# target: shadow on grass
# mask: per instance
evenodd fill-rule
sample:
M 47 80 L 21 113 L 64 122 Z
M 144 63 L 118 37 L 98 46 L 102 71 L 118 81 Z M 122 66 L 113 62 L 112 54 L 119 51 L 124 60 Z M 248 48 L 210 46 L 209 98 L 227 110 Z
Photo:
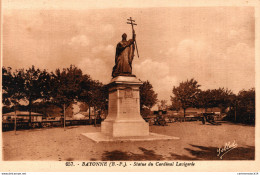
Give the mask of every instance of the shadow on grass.
M 73 161 L 75 159 L 70 157 L 65 160 L 67 161 Z
M 140 147 L 139 146 L 139 150 L 143 151 L 142 152 L 141 154 L 136 154 L 129 152 L 125 152 L 117 150 L 109 152 L 107 151 L 103 153 L 102 158 L 103 161 L 121 160 L 163 160 L 163 157 L 161 155 L 155 154 L 156 153 L 152 150 L 148 150 L 144 148 Z
M 218 121 L 218 123 L 220 123 L 230 125 L 244 126 L 255 127 L 255 124 L 250 124 L 242 123 L 231 121 L 221 120 L 223 121 Z
M 195 149 L 185 148 L 190 154 L 192 156 L 183 155 L 179 155 L 174 153 L 170 153 L 171 155 L 172 156 L 167 158 L 169 159 L 176 160 L 254 160 L 255 158 L 255 148 L 254 146 L 240 147 L 235 148 L 231 150 L 224 155 L 223 154 L 222 159 L 218 156 L 217 147 L 207 147 L 195 145 L 190 145 Z
M 203 123 L 199 124 L 205 126 L 205 125 L 214 126 L 218 126 L 223 125 L 219 122 L 215 122 L 217 123 L 213 124 L 206 122 L 208 123 L 202 124 Z
M 65 129 L 71 129 L 78 128 L 78 126 L 66 126 Z
M 255 146 L 239 147 L 235 148 L 231 150 L 224 155 L 223 155 L 222 159 L 218 156 L 217 149 L 219 148 L 215 147 L 207 147 L 196 145 L 191 145 L 193 149 L 189 148 L 183 148 L 189 152 L 189 154 L 187 155 L 179 155 L 175 153 L 170 153 L 169 152 L 170 156 L 165 158 L 161 155 L 157 154 L 152 150 L 148 150 L 144 148 L 140 147 L 139 148 L 142 152 L 141 154 L 137 154 L 129 152 L 125 152 L 117 150 L 111 151 L 112 152 L 107 151 L 103 153 L 102 158 L 103 161 L 125 160 L 129 160 L 133 161 L 137 160 L 142 161 L 140 160 L 254 160 L 255 158 Z

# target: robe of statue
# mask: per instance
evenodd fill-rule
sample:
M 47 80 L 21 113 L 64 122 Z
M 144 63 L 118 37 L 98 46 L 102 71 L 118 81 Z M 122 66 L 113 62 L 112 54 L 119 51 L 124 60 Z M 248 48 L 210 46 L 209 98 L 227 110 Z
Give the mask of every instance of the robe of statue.
M 126 75 L 124 76 L 131 75 L 132 73 L 132 63 L 134 56 L 134 41 L 135 40 L 131 39 L 127 41 L 125 40 L 120 41 L 117 45 L 115 59 L 115 65 L 113 68 L 112 76 L 115 77 L 121 75 Z

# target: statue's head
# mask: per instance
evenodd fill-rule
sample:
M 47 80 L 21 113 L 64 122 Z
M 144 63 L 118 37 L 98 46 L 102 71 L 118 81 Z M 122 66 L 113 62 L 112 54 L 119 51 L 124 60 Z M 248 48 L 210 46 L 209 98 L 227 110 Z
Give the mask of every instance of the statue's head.
M 127 34 L 125 32 L 122 36 L 122 40 L 126 40 L 127 36 Z

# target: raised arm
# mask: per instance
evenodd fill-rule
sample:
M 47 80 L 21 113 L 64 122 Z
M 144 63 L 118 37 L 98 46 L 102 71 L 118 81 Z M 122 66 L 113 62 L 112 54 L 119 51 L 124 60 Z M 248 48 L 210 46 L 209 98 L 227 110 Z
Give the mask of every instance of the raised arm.
M 135 40 L 131 39 L 126 42 L 122 43 L 123 42 L 118 43 L 117 48 L 117 49 L 122 50 L 123 50 L 127 47 L 133 44 L 135 42 L 133 41 Z

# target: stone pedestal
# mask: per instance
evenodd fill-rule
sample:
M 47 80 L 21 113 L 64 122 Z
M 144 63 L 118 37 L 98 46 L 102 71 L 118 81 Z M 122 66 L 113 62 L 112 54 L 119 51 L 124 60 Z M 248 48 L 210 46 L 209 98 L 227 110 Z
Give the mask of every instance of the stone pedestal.
M 106 119 L 101 123 L 101 133 L 114 137 L 142 136 L 149 136 L 149 124 L 144 121 L 140 114 L 140 101 L 139 88 L 143 83 L 134 76 L 119 76 L 112 79 L 109 85 L 109 102 L 108 115 Z
M 109 85 L 109 104 L 108 115 L 106 119 L 101 123 L 101 132 L 97 132 L 91 133 L 92 132 L 82 133 L 82 135 L 93 141 L 97 143 L 104 142 L 114 142 L 145 141 L 172 140 L 179 139 L 178 137 L 168 136 L 155 133 L 149 133 L 149 124 L 141 117 L 140 112 L 140 101 L 139 88 L 143 83 L 134 76 L 119 76 L 112 79 Z

